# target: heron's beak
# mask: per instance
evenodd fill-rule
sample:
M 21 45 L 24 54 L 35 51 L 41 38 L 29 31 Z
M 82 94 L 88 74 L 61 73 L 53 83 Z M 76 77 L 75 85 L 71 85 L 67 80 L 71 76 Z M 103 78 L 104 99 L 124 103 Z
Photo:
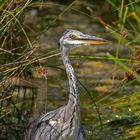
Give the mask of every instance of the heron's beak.
M 90 45 L 99 45 L 106 44 L 110 44 L 109 41 L 108 41 L 104 39 L 93 36 L 87 35 L 83 35 L 78 38 L 79 43 L 85 45 L 83 44 Z

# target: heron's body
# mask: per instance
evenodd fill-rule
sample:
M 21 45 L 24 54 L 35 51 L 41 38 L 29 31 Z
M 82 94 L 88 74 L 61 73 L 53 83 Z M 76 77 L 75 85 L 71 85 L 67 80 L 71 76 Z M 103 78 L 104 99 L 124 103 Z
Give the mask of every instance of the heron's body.
M 65 67 L 69 82 L 70 90 L 69 99 L 67 105 L 66 105 L 55 110 L 47 113 L 43 115 L 34 121 L 30 123 L 29 128 L 29 129 L 26 134 L 25 139 L 26 140 L 85 140 L 83 132 L 80 125 L 81 118 L 80 113 L 79 93 L 78 90 L 77 81 L 74 70 L 70 62 L 69 57 L 70 47 L 71 49 L 74 45 L 79 46 L 84 46 L 96 44 L 106 44 L 106 41 L 100 38 L 93 36 L 86 35 L 76 30 L 69 30 L 65 32 L 64 33 L 60 40 L 60 47 L 62 59 Z

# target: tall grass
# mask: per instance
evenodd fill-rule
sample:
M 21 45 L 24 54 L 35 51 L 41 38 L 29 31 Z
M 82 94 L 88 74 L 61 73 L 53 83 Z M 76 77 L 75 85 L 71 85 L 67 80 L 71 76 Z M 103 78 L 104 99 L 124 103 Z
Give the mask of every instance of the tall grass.
M 87 14 L 90 10 L 92 14 L 92 1 L 73 1 L 70 5 L 66 5 L 53 2 L 48 3 L 43 1 L 34 3 L 30 0 L 23 1 L 11 0 L 9 1 L 5 0 L 0 2 L 0 139 L 21 139 L 23 135 L 23 130 L 27 123 L 27 117 L 30 118 L 36 96 L 36 85 L 32 85 L 33 81 L 29 81 L 33 77 L 32 66 L 38 66 L 35 71 L 44 75 L 44 70 L 41 61 L 52 58 L 61 54 L 56 49 L 53 51 L 49 51 L 45 54 L 35 54 L 40 48 L 35 46 L 36 39 L 30 39 L 29 35 L 30 29 L 27 33 L 27 27 L 24 22 L 24 12 L 28 11 L 31 7 L 37 8 L 50 6 L 52 9 L 61 12 L 50 16 L 51 21 L 47 19 L 48 23 L 36 38 L 38 39 L 43 33 L 44 35 L 49 28 L 54 27 L 54 24 L 58 22 L 55 26 L 59 26 L 63 26 L 62 22 L 66 21 L 68 16 L 62 17 L 66 14 L 70 15 L 69 10 L 72 12 L 76 12 L 79 16 L 88 17 L 92 21 L 93 15 Z M 132 90 L 131 94 L 127 92 L 127 88 L 139 86 L 140 77 L 139 76 L 139 67 L 135 68 L 134 65 L 140 65 L 140 59 L 137 57 L 140 53 L 136 53 L 140 48 L 140 39 L 139 41 L 140 33 L 140 11 L 139 0 L 132 1 L 118 0 L 106 0 L 108 7 L 110 7 L 114 17 L 112 23 L 105 21 L 100 17 L 96 16 L 96 20 L 105 26 L 107 32 L 113 39 L 111 46 L 115 46 L 115 53 L 108 52 L 105 57 L 87 56 L 70 56 L 74 58 L 75 57 L 94 60 L 101 60 L 113 62 L 117 68 L 115 69 L 122 69 L 124 72 L 124 77 L 122 77 L 119 83 L 111 88 L 106 94 L 96 96 L 92 101 L 91 105 L 86 105 L 86 107 L 91 107 L 96 109 L 99 114 L 100 122 L 102 121 L 102 128 L 100 129 L 98 121 L 93 120 L 89 123 L 95 122 L 97 130 L 94 130 L 94 134 L 90 137 L 97 139 L 103 139 L 107 134 L 111 134 L 110 139 L 134 139 L 138 140 L 140 136 L 139 101 L 139 90 L 135 91 Z M 126 47 L 130 54 L 125 58 L 122 56 L 121 49 Z M 95 96 L 93 92 L 89 92 L 85 86 L 85 89 L 91 98 Z M 76 2 L 83 7 L 78 9 L 73 6 Z M 112 108 L 110 114 L 106 114 L 106 108 L 108 107 Z M 25 78 L 26 80 L 18 85 L 20 79 Z M 57 66 L 51 65 L 51 67 L 59 68 Z M 94 112 L 91 116 L 95 116 L 96 113 Z M 19 94 L 21 89 L 23 94 Z M 30 96 L 25 93 L 30 92 Z M 89 3 L 85 7 L 85 3 Z M 79 23 L 78 28 L 81 28 Z M 81 10 L 85 8 L 87 10 Z M 116 78 L 116 76 L 112 81 Z
M 32 117 L 37 117 L 42 110 L 40 102 L 43 100 L 47 101 L 46 94 L 47 85 L 45 80 L 45 90 L 41 88 L 43 84 L 36 80 L 33 81 L 32 76 L 35 71 L 40 75 L 38 76 L 44 76 L 46 81 L 46 71 L 40 62 L 46 59 L 51 58 L 60 54 L 60 53 L 55 54 L 49 51 L 46 55 L 35 55 L 35 52 L 40 48 L 35 46 L 34 45 L 37 39 L 44 33 L 39 34 L 35 39 L 31 41 L 27 32 L 31 29 L 26 26 L 24 20 L 24 13 L 28 11 L 35 1 L 29 0 L 23 1 L 11 0 L 9 1 L 5 0 L 0 3 L 0 45 L 0 139 L 23 139 L 23 132 L 29 121 L 32 116 L 32 111 L 34 116 Z M 74 3 L 73 1 L 69 6 L 65 6 L 65 10 L 62 12 L 55 18 L 51 22 L 51 24 L 55 23 L 57 19 L 59 19 Z M 38 86 L 35 84 L 40 83 L 39 86 L 38 92 L 43 93 L 42 95 L 36 94 Z M 41 7 L 43 3 L 43 0 L 37 2 L 40 4 L 36 7 Z M 45 28 L 46 32 L 50 26 Z M 36 69 L 33 68 L 35 65 Z M 35 102 L 35 97 L 37 99 Z
M 116 41 L 117 45 L 116 46 L 116 54 L 108 54 L 108 59 L 113 59 L 113 60 L 117 66 L 118 65 L 120 68 L 124 69 L 124 73 L 128 73 L 122 77 L 123 81 L 118 86 L 117 84 L 117 89 L 121 89 L 116 93 L 118 94 L 122 94 L 120 93 L 125 92 L 125 87 L 133 85 L 134 86 L 139 86 L 140 78 L 139 73 L 140 65 L 140 59 L 139 55 L 140 47 L 140 42 L 139 38 L 140 34 L 140 7 L 139 2 L 138 0 L 132 1 L 130 0 L 126 2 L 125 0 L 116 0 L 110 1 L 112 0 L 107 0 L 107 1 L 111 6 L 114 10 L 114 15 L 116 15 L 115 21 L 113 21 L 113 24 L 109 25 L 106 26 L 107 31 L 109 31 L 112 35 Z M 121 118 L 116 119 L 109 123 L 107 124 L 118 125 L 118 128 L 124 127 L 124 131 L 125 135 L 123 135 L 123 139 L 139 139 L 140 137 L 140 129 L 139 108 L 139 94 L 140 90 L 135 90 L 137 91 L 132 91 L 131 94 L 127 94 L 121 96 L 110 103 L 109 106 L 112 106 L 119 110 L 123 110 L 124 111 L 119 113 L 120 117 Z M 130 59 L 130 62 L 125 62 L 122 57 L 120 51 L 121 46 L 122 48 L 127 47 L 130 51 L 129 57 L 125 60 Z M 119 134 L 117 139 L 122 139 L 122 138 L 121 134 L 119 137 Z M 130 74 L 132 79 L 130 79 L 129 78 Z M 122 86 L 121 86 L 123 82 L 123 88 L 121 88 Z M 131 81 L 127 81 L 128 79 Z M 110 95 L 112 96 L 112 92 Z M 119 125 L 120 122 L 120 127 Z
M 108 52 L 105 57 L 97 56 L 70 56 L 73 58 L 84 58 L 96 60 L 105 60 L 109 61 L 114 62 L 116 69 L 122 69 L 124 74 L 121 78 L 119 83 L 112 86 L 105 95 L 100 95 L 95 98 L 97 105 L 99 108 L 99 112 L 103 112 L 100 111 L 110 107 L 115 114 L 100 114 L 104 126 L 102 131 L 102 135 L 100 132 L 100 136 L 96 136 L 98 140 L 104 138 L 104 135 L 107 135 L 106 131 L 112 131 L 111 136 L 107 137 L 107 139 L 109 138 L 121 140 L 122 139 L 134 139 L 138 140 L 140 137 L 140 129 L 139 106 L 139 96 L 140 90 L 137 89 L 138 87 L 140 89 L 140 77 L 139 73 L 140 67 L 140 39 L 139 41 L 140 33 L 140 9 L 139 0 L 131 1 L 132 0 L 127 1 L 123 0 L 107 0 L 108 3 L 113 11 L 112 15 L 114 17 L 112 21 L 108 23 L 108 21 L 103 20 L 102 17 L 97 17 L 100 23 L 105 27 L 107 32 L 113 37 L 112 46 L 115 47 L 115 53 Z M 125 52 L 127 57 L 124 58 L 125 55 L 120 52 L 125 48 L 130 51 Z M 131 87 L 137 87 L 136 91 L 131 90 L 127 91 L 127 87 L 131 89 Z M 113 126 L 117 130 L 113 133 Z M 110 99 L 111 98 L 114 100 L 110 101 Z M 119 134 L 121 132 L 124 134 Z M 90 93 L 93 94 L 95 93 Z
M 28 36 L 26 33 L 23 22 L 24 20 L 23 14 L 31 2 L 31 0 L 20 1 L 12 0 L 6 1 L 8 0 L 2 0 L 4 1 L 0 1 L 0 139 L 11 139 L 22 138 L 21 134 L 23 130 L 23 124 L 27 122 L 26 121 L 22 119 L 25 114 L 28 114 L 24 111 L 20 111 L 22 110 L 19 108 L 24 108 L 29 109 L 29 106 L 24 105 L 24 101 L 21 101 L 19 97 L 23 95 L 12 96 L 15 94 L 13 94 L 18 88 L 16 89 L 18 78 L 18 77 L 22 77 L 23 75 L 26 77 L 30 77 L 29 70 L 27 70 L 25 66 L 27 65 L 27 63 L 23 65 L 23 61 L 29 56 L 29 53 L 32 49 L 32 45 Z M 30 102 L 30 107 L 32 107 L 32 101 L 28 101 Z M 18 123 L 20 125 L 14 125 Z M 23 91 L 24 93 L 24 89 L 23 87 Z

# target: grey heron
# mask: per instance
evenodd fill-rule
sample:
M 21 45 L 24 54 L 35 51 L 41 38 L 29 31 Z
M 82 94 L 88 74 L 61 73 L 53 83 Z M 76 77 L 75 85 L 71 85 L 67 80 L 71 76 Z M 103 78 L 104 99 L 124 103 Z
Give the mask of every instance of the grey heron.
M 87 46 L 103 44 L 107 44 L 108 42 L 104 39 L 89 35 L 83 33 L 79 31 L 71 29 L 69 29 L 64 32 L 62 37 L 60 38 L 59 45 L 63 62 L 65 67 L 69 83 L 70 89 L 69 97 L 67 105 L 61 107 L 53 111 L 51 111 L 41 116 L 32 122 L 29 126 L 29 130 L 27 130 L 25 136 L 25 140 L 85 140 L 85 138 L 83 134 L 80 123 L 81 118 L 80 111 L 80 105 L 78 88 L 78 84 L 76 76 L 73 68 L 70 62 L 69 55 L 71 47 L 72 48 L 80 46 Z

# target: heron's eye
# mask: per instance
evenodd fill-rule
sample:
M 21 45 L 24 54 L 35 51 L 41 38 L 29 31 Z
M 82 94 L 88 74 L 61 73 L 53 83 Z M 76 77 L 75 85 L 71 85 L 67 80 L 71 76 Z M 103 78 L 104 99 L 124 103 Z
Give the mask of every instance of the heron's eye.
M 78 38 L 76 35 L 72 34 L 71 33 L 69 37 L 72 39 L 74 39 Z

